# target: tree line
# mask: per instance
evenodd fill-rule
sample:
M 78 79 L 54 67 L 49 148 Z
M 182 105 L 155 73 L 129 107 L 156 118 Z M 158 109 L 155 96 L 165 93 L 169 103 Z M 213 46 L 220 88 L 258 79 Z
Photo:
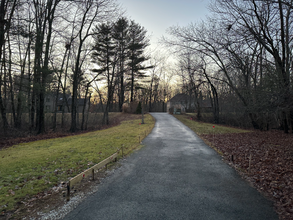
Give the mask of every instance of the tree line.
M 203 22 L 183 27 L 174 26 L 169 29 L 171 38 L 165 40 L 168 46 L 175 48 L 179 56 L 178 72 L 182 79 L 182 88 L 197 98 L 201 95 L 201 88 L 205 87 L 206 95 L 211 101 L 213 110 L 214 122 L 220 123 L 223 111 L 229 106 L 229 117 L 241 112 L 242 121 L 249 120 L 252 126 L 257 129 L 269 129 L 269 127 L 280 127 L 287 133 L 293 130 L 292 73 L 292 30 L 293 25 L 292 14 L 293 5 L 291 1 L 284 0 L 266 1 L 249 0 L 245 1 L 233 0 L 214 0 L 210 6 L 213 15 Z
M 71 122 L 70 131 L 75 132 L 77 128 L 77 119 L 78 115 L 77 108 L 79 98 L 83 96 L 84 105 L 91 100 L 93 92 L 100 103 L 105 104 L 103 123 L 109 123 L 108 112 L 117 100 L 120 112 L 124 102 L 137 100 L 149 92 L 149 86 L 143 82 L 148 82 L 154 78 L 146 75 L 146 71 L 155 67 L 151 63 L 150 57 L 146 55 L 146 49 L 149 44 L 146 30 L 141 25 L 123 16 L 122 10 L 115 0 L 85 0 L 81 1 L 65 0 L 1 0 L 0 11 L 0 58 L 1 62 L 0 77 L 0 105 L 1 119 L 4 132 L 9 128 L 7 113 L 11 114 L 13 127 L 21 130 L 23 113 L 29 113 L 29 127 L 31 132 L 44 133 L 46 128 L 45 123 L 45 99 L 48 94 L 53 93 L 55 98 L 55 105 L 53 121 L 53 130 L 56 130 L 57 104 L 61 96 L 64 105 L 71 115 Z M 81 129 L 85 129 L 85 106 L 82 111 L 82 118 Z M 66 95 L 70 92 L 72 97 L 70 106 L 67 102 Z M 65 108 L 62 108 L 62 127 L 65 112 Z M 151 94 L 150 101 L 155 100 Z

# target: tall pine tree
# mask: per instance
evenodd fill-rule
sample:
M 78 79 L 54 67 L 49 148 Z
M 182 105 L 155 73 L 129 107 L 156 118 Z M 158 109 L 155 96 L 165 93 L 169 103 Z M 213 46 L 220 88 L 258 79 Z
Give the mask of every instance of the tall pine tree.
M 119 63 L 119 68 L 118 75 L 120 83 L 119 84 L 119 111 L 122 111 L 122 106 L 124 102 L 124 95 L 125 89 L 124 78 L 126 70 L 125 69 L 125 62 L 127 54 L 128 40 L 128 35 L 129 23 L 127 19 L 128 18 L 123 17 L 121 19 L 120 17 L 116 23 L 114 23 L 113 30 L 113 38 L 115 39 L 116 43 L 116 49 L 118 53 Z
M 92 70 L 97 73 L 100 80 L 105 80 L 107 85 L 107 99 L 106 108 L 104 109 L 103 124 L 109 124 L 109 119 L 108 114 L 110 110 L 110 105 L 112 101 L 115 85 L 115 68 L 116 70 L 117 57 L 113 40 L 112 33 L 112 26 L 109 24 L 102 24 L 97 27 L 95 31 L 96 33 L 94 37 L 95 43 L 93 50 L 92 58 L 94 63 L 95 63 L 100 67 L 97 69 Z
M 149 45 L 149 40 L 146 36 L 146 30 L 141 26 L 133 21 L 132 20 L 129 27 L 129 31 L 128 38 L 129 36 L 128 54 L 129 62 L 128 60 L 129 72 L 130 78 L 129 76 L 130 93 L 131 91 L 130 101 L 132 102 L 134 98 L 134 93 L 135 87 L 139 88 L 141 87 L 137 84 L 137 80 L 142 79 L 146 77 L 146 73 L 144 70 L 151 68 L 153 67 L 149 66 L 144 66 L 143 63 L 144 62 L 149 59 L 145 56 L 144 52 L 145 48 Z

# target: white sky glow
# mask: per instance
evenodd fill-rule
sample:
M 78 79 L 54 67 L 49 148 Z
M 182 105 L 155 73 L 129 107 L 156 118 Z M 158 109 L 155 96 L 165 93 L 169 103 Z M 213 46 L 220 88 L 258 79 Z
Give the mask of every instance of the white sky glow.
M 185 26 L 193 22 L 201 21 L 205 19 L 209 12 L 207 8 L 211 0 L 144 0 L 118 0 L 118 2 L 122 4 L 122 7 L 126 10 L 127 16 L 134 20 L 145 28 L 147 29 L 148 33 L 151 37 L 151 41 L 152 47 L 156 47 L 157 41 L 164 35 L 166 35 L 166 30 L 170 27 L 176 25 Z

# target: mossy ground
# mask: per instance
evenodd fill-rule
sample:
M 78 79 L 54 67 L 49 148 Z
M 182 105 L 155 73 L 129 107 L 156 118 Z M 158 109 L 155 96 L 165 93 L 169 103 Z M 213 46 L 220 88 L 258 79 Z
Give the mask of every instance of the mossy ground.
M 8 211 L 14 209 L 16 205 L 24 199 L 49 189 L 63 181 L 67 181 L 79 173 L 110 156 L 123 146 L 124 150 L 123 154 L 129 154 L 152 129 L 154 125 L 154 119 L 149 115 L 145 115 L 145 124 L 140 124 L 141 120 L 132 120 L 124 121 L 119 125 L 108 129 L 72 136 L 61 138 L 50 139 L 21 144 L 6 149 L 0 150 L 0 212 Z

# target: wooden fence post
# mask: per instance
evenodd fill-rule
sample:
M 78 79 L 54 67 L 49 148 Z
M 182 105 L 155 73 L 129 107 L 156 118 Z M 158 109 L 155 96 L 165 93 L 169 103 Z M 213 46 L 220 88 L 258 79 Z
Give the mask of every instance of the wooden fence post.
M 67 184 L 67 201 L 69 201 L 70 195 L 70 180 Z

